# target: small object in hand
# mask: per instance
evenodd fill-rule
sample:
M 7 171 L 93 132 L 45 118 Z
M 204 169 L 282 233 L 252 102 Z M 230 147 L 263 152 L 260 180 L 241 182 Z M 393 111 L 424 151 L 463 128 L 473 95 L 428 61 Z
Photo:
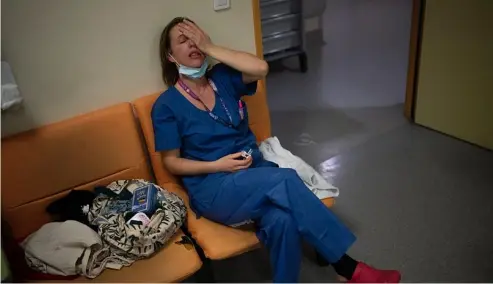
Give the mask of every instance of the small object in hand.
M 240 152 L 241 156 L 237 158 L 234 159 L 240 160 L 244 160 L 251 156 L 251 153 L 254 152 L 250 149 L 248 149 L 248 151 L 243 150 Z
M 252 152 L 253 152 L 252 149 L 250 149 L 247 151 L 243 150 L 241 153 L 242 157 L 245 159 L 246 159 L 251 156 Z

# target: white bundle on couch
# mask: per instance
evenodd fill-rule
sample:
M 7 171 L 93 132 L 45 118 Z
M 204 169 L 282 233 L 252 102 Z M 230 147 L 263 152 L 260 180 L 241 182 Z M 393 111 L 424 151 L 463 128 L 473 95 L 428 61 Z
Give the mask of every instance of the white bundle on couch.
M 289 151 L 283 148 L 277 137 L 270 137 L 262 142 L 259 147 L 264 159 L 275 163 L 282 168 L 289 168 L 294 169 L 310 190 L 320 199 L 335 197 L 339 196 L 339 189 L 328 182 L 314 169 L 300 158 L 294 155 Z

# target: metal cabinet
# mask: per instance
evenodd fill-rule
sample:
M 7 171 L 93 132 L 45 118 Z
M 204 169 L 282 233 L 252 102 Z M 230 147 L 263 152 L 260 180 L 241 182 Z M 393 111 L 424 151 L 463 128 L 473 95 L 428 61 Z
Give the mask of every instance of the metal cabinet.
M 264 58 L 269 62 L 293 56 L 299 56 L 300 68 L 302 72 L 306 72 L 307 66 L 306 54 L 304 50 L 302 9 L 301 0 L 260 0 L 260 9 L 262 26 L 263 48 Z

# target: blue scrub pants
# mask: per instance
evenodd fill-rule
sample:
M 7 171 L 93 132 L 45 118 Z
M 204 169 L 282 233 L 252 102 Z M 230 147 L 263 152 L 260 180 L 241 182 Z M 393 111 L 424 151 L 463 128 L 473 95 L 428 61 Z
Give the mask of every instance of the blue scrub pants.
M 229 225 L 241 222 L 249 219 L 254 220 L 257 226 L 257 235 L 260 240 L 269 250 L 274 272 L 274 282 L 297 282 L 300 270 L 301 260 L 301 242 L 302 238 L 315 247 L 315 249 L 331 263 L 337 262 L 346 252 L 356 238 L 334 215 L 305 185 L 294 170 L 290 169 L 267 167 L 249 169 L 230 174 L 224 174 L 207 183 L 207 187 L 194 193 L 192 198 L 194 207 L 201 215 L 217 222 Z

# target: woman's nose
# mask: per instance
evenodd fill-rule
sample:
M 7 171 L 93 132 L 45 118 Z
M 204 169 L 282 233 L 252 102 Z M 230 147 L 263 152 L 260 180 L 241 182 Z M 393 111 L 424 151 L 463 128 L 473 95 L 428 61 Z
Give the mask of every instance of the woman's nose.
M 189 47 L 196 47 L 196 44 L 190 39 L 188 39 L 188 43 Z

